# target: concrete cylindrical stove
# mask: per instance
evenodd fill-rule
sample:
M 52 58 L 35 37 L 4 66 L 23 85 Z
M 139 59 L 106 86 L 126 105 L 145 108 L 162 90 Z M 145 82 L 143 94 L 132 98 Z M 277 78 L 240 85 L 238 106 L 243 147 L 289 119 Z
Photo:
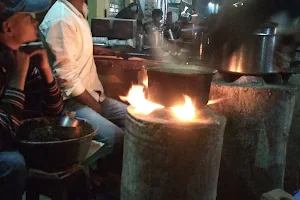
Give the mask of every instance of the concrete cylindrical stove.
M 299 187 L 300 181 L 299 182 L 300 162 L 300 127 L 300 74 L 294 74 L 289 78 L 289 82 L 297 88 L 296 95 L 295 105 L 293 115 L 293 117 L 289 134 L 289 136 L 287 148 L 286 163 L 285 180 L 285 185 L 284 190 L 292 194 L 294 194 L 299 191 Z
M 267 192 L 274 189 L 283 188 L 285 166 L 286 148 L 293 112 L 295 100 L 295 88 L 288 85 L 280 84 L 266 84 L 262 78 L 244 76 L 233 82 L 216 81 L 212 83 L 211 90 L 211 99 L 224 99 L 218 103 L 213 105 L 213 109 L 224 115 L 228 120 L 224 136 L 224 144 L 222 154 L 218 187 L 218 200 L 233 199 L 240 199 L 249 200 L 258 199 L 262 193 Z
M 126 124 L 126 131 L 124 144 L 123 165 L 121 188 L 121 200 L 162 200 L 170 199 L 183 200 L 216 200 L 218 174 L 223 142 L 223 134 L 226 122 L 226 118 L 220 115 L 214 113 L 207 107 L 202 110 L 199 120 L 191 122 L 180 122 L 168 116 L 168 109 L 162 109 L 156 113 L 156 111 L 147 116 L 140 116 L 133 114 L 132 107 L 129 106 Z

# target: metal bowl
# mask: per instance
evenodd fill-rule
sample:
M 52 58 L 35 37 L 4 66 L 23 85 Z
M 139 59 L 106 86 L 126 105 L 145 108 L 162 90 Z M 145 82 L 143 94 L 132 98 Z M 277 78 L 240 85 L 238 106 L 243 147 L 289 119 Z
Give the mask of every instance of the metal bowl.
M 50 125 L 56 126 L 60 124 L 61 117 L 41 117 L 25 120 L 23 121 L 17 134 L 19 138 L 18 146 L 20 152 L 24 157 L 26 161 L 27 166 L 37 169 L 43 170 L 49 172 L 55 172 L 63 170 L 69 168 L 73 165 L 77 164 L 81 162 L 85 159 L 90 147 L 93 138 L 96 134 L 97 128 L 93 126 L 94 131 L 82 137 L 75 137 L 72 139 L 63 140 L 59 141 L 39 142 L 35 142 L 29 141 L 25 138 L 29 133 L 29 128 L 32 130 L 32 126 L 36 122 L 37 125 L 39 125 L 45 121 L 49 121 Z M 81 119 L 75 118 L 81 122 L 83 121 L 88 123 L 88 121 Z M 27 126 L 28 122 L 33 122 L 28 128 Z
M 172 107 L 177 105 L 181 105 L 185 103 L 184 95 L 188 95 L 194 102 L 196 107 L 200 108 L 206 105 L 208 101 L 211 83 L 213 75 L 218 71 L 216 70 L 200 66 L 192 65 L 161 64 L 159 65 L 152 65 L 144 66 L 147 72 L 148 80 L 148 87 L 146 92 L 147 98 L 149 100 L 167 107 Z

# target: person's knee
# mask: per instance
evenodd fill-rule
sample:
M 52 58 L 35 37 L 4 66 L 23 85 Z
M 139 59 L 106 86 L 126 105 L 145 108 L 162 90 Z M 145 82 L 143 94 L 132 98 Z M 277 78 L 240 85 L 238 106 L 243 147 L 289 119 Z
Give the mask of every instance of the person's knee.
M 23 157 L 20 153 L 16 152 L 12 152 L 8 154 L 8 155 L 1 159 L 1 165 L 5 170 L 5 176 L 9 179 L 13 181 L 15 181 L 20 184 L 25 184 L 26 178 L 26 168 L 25 161 Z
M 4 181 L 4 185 L 3 185 L 6 191 L 2 191 L 5 192 L 14 191 L 15 194 L 12 195 L 22 195 L 25 189 L 26 180 L 27 176 L 27 172 L 24 158 L 23 157 L 20 153 L 16 152 L 5 152 L 5 156 L 1 156 L 0 160 L 1 168 L 1 172 L 0 176 Z
M 123 142 L 124 135 L 124 131 L 120 128 L 115 125 L 111 124 L 113 125 L 106 127 L 101 127 L 100 131 L 99 129 L 97 133 L 97 134 L 94 138 L 94 140 L 106 143 L 107 144 L 114 145 L 118 145 L 118 144 Z

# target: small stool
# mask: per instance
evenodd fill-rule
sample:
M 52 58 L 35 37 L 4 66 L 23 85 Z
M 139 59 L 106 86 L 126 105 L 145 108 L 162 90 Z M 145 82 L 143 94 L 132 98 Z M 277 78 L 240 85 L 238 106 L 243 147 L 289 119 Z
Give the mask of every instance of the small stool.
M 71 168 L 61 172 L 53 173 L 48 173 L 40 170 L 32 169 L 28 169 L 28 176 L 26 194 L 26 200 L 39 200 L 39 195 L 41 194 L 49 197 L 54 200 L 66 200 L 73 199 L 90 200 L 91 196 L 90 192 L 91 188 L 88 178 L 84 170 L 83 166 L 78 165 Z M 75 195 L 74 199 L 69 196 L 69 194 Z

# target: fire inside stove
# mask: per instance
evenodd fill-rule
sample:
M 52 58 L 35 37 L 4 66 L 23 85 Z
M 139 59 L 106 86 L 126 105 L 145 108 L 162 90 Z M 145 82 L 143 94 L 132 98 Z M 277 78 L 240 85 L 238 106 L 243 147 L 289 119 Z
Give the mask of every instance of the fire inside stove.
M 182 93 L 185 99 L 185 103 L 182 105 L 175 105 L 171 107 L 166 108 L 165 106 L 157 104 L 146 99 L 145 90 L 147 87 L 147 81 L 145 78 L 144 85 L 133 85 L 128 92 L 127 96 L 119 96 L 123 101 L 127 101 L 131 106 L 129 111 L 133 114 L 141 116 L 148 116 L 148 117 L 161 115 L 164 119 L 172 120 L 176 119 L 183 122 L 191 122 L 195 121 L 195 122 L 200 120 L 202 115 L 202 111 L 196 108 L 194 104 L 192 99 L 188 96 Z M 209 105 L 219 102 L 221 100 L 211 100 L 206 104 Z

